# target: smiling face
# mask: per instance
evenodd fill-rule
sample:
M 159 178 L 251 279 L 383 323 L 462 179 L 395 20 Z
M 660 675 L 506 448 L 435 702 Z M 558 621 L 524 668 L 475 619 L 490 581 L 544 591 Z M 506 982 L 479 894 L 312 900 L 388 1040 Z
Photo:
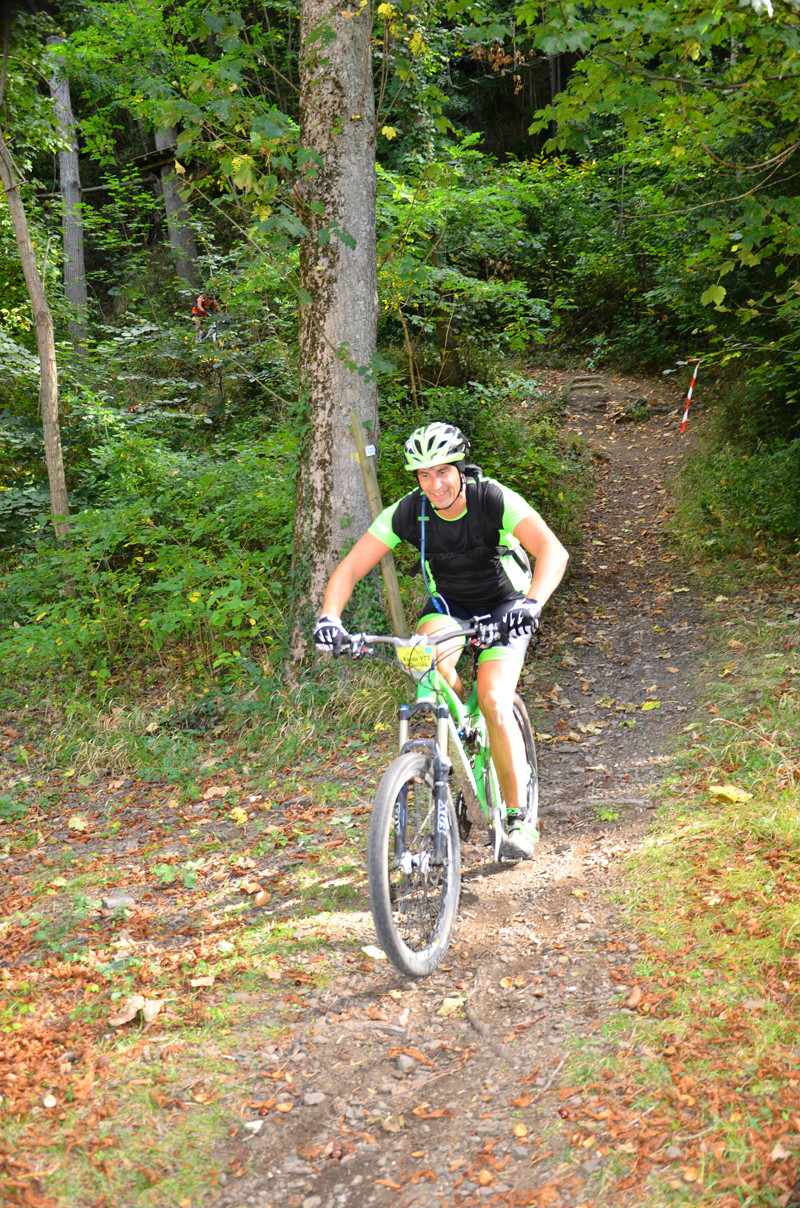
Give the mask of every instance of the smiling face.
M 419 486 L 432 506 L 439 512 L 446 512 L 455 507 L 459 502 L 462 491 L 462 483 L 460 471 L 456 465 L 446 463 L 417 471 Z

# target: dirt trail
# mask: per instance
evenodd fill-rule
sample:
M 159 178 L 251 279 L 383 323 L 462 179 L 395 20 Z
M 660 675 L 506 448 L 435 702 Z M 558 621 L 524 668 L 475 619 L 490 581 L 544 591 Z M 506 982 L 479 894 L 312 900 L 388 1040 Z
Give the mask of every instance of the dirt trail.
M 699 605 L 680 558 L 670 550 L 668 480 L 678 469 L 686 446 L 676 438 L 682 399 L 634 381 L 604 378 L 571 390 L 568 421 L 586 435 L 597 460 L 597 492 L 581 549 L 574 550 L 570 578 L 549 613 L 537 656 L 529 664 L 522 687 L 540 735 L 543 837 L 534 863 L 497 868 L 482 842 L 467 844 L 460 927 L 446 967 L 422 983 L 408 982 L 386 965 L 354 967 L 334 986 L 305 1000 L 312 1012 L 290 1048 L 267 1055 L 278 1069 L 286 1063 L 301 1094 L 291 1115 L 247 1122 L 237 1143 L 259 1170 L 220 1187 L 212 1208 L 337 1208 L 344 1205 L 431 1208 L 485 1204 L 574 1206 L 593 1203 L 603 1176 L 603 1159 L 588 1151 L 585 1162 L 565 1159 L 570 1127 L 562 1119 L 581 1099 L 564 1086 L 563 1066 L 574 1042 L 594 1052 L 613 1042 L 602 1027 L 624 1010 L 638 947 L 610 896 L 626 892 L 618 858 L 638 845 L 652 817 L 649 790 L 663 773 L 672 736 L 691 720 L 692 680 L 703 645 Z M 368 913 L 349 912 L 345 925 L 367 944 L 374 942 Z M 234 1053 L 241 1068 L 264 1064 L 264 1053 Z M 552 373 L 547 388 L 565 392 L 570 376 Z M 625 423 L 632 400 L 649 419 Z

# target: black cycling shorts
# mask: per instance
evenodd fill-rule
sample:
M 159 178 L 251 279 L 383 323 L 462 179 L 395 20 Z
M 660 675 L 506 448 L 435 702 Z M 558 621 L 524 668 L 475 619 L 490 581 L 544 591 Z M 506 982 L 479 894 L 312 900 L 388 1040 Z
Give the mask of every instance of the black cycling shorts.
M 521 665 L 524 661 L 533 631 L 510 636 L 508 644 L 502 644 L 499 638 L 483 651 L 479 657 L 479 663 L 495 659 L 513 658 Z M 479 615 L 482 620 L 499 623 L 508 611 L 520 602 L 524 597 L 516 596 L 505 600 L 482 614 L 476 614 L 457 603 L 448 600 L 449 616 L 465 630 L 474 616 Z M 422 614 L 417 622 L 418 626 L 425 621 L 442 616 L 447 617 L 448 613 L 437 608 L 432 598 L 428 597 L 423 608 Z M 441 596 L 436 598 L 441 604 Z

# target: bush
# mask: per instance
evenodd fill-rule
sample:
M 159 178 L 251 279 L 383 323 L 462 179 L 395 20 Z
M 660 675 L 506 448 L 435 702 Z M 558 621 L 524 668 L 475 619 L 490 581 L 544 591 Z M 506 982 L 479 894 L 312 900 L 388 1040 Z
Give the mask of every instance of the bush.
M 140 659 L 158 659 L 169 647 L 192 646 L 210 669 L 238 660 L 254 643 L 272 640 L 281 630 L 281 599 L 288 574 L 294 493 L 285 468 L 294 441 L 286 433 L 215 457 L 208 454 L 189 459 L 140 434 L 124 432 L 93 454 L 98 504 L 73 516 L 69 543 L 45 544 L 23 555 L 2 580 L 2 616 L 9 628 L 0 642 L 0 654 L 7 674 L 61 666 L 84 668 L 103 680 L 116 666 Z
M 778 442 L 747 452 L 729 443 L 694 459 L 683 474 L 679 487 L 680 497 L 679 523 L 691 545 L 715 554 L 748 554 L 756 547 L 772 542 L 785 552 L 800 539 L 800 439 L 787 442 Z

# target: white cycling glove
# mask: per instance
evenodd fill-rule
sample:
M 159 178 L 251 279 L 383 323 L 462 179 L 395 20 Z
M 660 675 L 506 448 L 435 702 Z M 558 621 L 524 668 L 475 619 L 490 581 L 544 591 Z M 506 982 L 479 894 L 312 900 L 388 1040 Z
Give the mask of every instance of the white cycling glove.
M 323 614 L 316 623 L 313 634 L 315 647 L 319 651 L 331 653 L 336 657 L 341 654 L 344 644 L 349 636 L 339 617 L 331 614 Z
M 520 601 L 510 608 L 500 622 L 499 635 L 502 643 L 506 644 L 510 637 L 515 637 L 528 632 L 535 632 L 539 625 L 539 618 L 543 607 L 535 600 L 526 598 Z

